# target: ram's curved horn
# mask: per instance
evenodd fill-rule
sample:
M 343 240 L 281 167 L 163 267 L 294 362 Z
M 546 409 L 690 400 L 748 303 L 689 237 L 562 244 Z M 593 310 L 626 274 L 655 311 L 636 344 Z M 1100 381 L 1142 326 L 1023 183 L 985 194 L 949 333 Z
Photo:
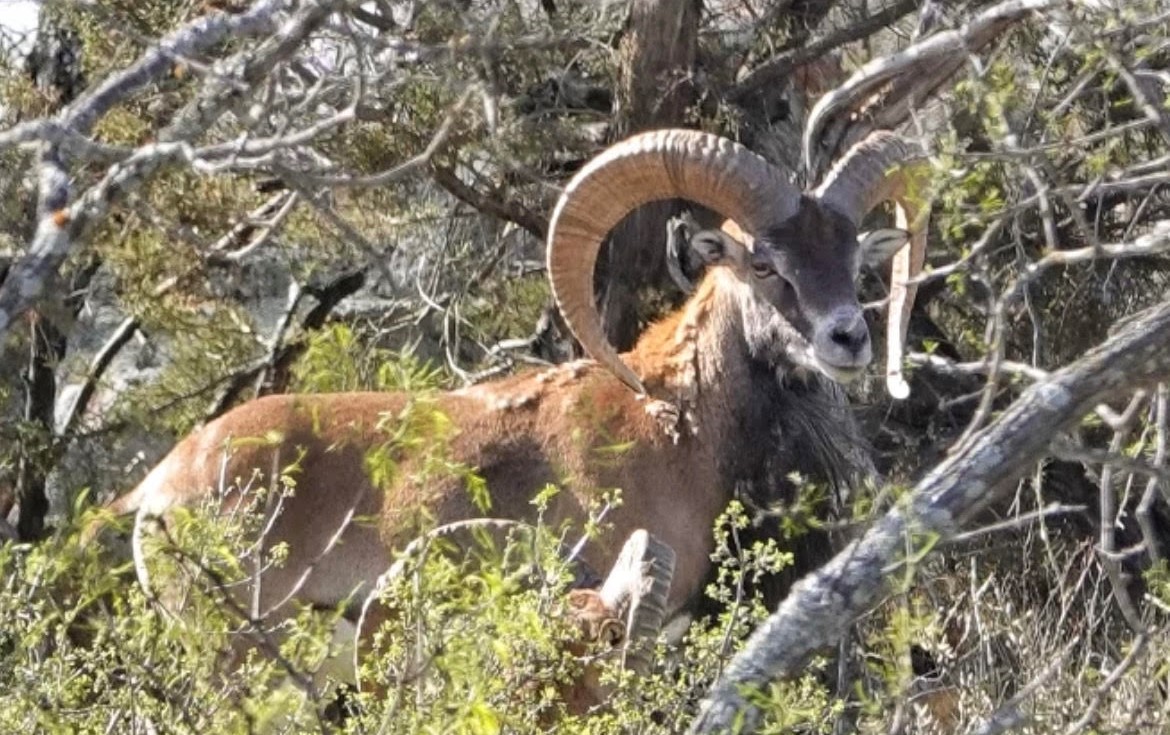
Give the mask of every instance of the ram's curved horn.
M 593 274 L 601 243 L 615 225 L 637 207 L 655 200 L 683 198 L 707 207 L 735 221 L 751 234 L 790 218 L 798 210 L 800 195 L 783 171 L 737 143 L 721 137 L 697 131 L 672 129 L 642 133 L 612 146 L 589 162 L 567 185 L 554 210 L 549 229 L 548 270 L 553 292 L 564 318 L 585 351 L 638 393 L 646 393 L 640 379 L 620 358 L 605 334 L 593 297 Z
M 623 658 L 623 665 L 643 674 L 650 663 L 643 652 L 638 650 L 641 645 L 656 638 L 665 621 L 668 600 L 675 562 L 675 553 L 670 547 L 640 528 L 628 538 L 600 592 L 600 597 L 607 608 L 625 617 L 626 623 Z
M 901 373 L 907 331 L 917 285 L 911 282 L 920 274 L 924 264 L 926 247 L 926 224 L 929 214 L 929 203 L 923 192 L 916 190 L 917 171 L 925 165 L 925 155 L 918 146 L 889 131 L 877 131 L 857 144 L 834 166 L 814 195 L 823 203 L 849 218 L 856 225 L 878 203 L 891 199 L 896 205 L 897 226 L 910 232 L 910 241 L 891 258 L 891 289 L 887 315 L 887 350 L 886 385 L 891 396 L 901 399 L 909 396 L 909 387 Z

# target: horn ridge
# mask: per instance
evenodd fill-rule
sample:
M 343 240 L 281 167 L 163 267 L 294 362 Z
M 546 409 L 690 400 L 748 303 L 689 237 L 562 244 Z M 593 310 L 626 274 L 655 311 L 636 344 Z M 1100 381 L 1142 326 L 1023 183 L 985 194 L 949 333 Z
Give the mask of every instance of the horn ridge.
M 599 593 L 606 607 L 622 614 L 626 621 L 624 661 L 628 667 L 645 672 L 649 663 L 643 648 L 657 637 L 666 619 L 667 605 L 677 555 L 672 548 L 643 529 L 638 529 L 628 537 Z
M 926 158 L 919 146 L 890 131 L 875 131 L 851 148 L 832 168 L 814 194 L 823 203 L 849 218 L 855 225 L 880 202 L 905 197 L 907 177 L 903 171 Z

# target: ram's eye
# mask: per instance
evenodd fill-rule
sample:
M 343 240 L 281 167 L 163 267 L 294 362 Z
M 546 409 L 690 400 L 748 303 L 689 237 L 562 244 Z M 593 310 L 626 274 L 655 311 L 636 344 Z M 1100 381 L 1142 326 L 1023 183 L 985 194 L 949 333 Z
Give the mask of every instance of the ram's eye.
M 758 260 L 753 260 L 751 267 L 753 272 L 756 277 L 762 279 L 772 277 L 778 275 L 772 264 L 766 261 Z

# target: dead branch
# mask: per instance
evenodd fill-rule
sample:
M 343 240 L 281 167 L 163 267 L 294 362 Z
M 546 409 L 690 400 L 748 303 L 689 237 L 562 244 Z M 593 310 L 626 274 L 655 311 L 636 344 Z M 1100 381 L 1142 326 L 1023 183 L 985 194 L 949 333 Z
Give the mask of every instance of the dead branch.
M 727 95 L 732 102 L 740 103 L 760 94 L 765 88 L 783 82 L 797 67 L 814 60 L 839 47 L 868 36 L 915 11 L 918 6 L 918 0 L 900 0 L 844 28 L 782 52 L 759 66 L 741 80 Z
M 158 166 L 180 157 L 189 147 L 183 144 L 145 146 L 123 163 L 113 165 L 104 179 L 70 204 L 72 180 L 60 147 L 49 142 L 43 146 L 38 171 L 38 220 L 33 238 L 25 254 L 14 263 L 0 288 L 0 337 L 4 336 L 20 314 L 24 313 L 41 295 L 48 281 L 69 254 L 88 223 L 103 217 L 115 197 L 135 188 Z M 243 38 L 276 31 L 276 38 L 285 41 L 292 40 L 276 28 L 277 13 L 286 5 L 279 0 L 261 0 L 236 16 L 217 12 L 204 15 L 160 40 L 134 63 L 75 100 L 57 117 L 61 128 L 72 136 L 86 136 L 106 113 L 170 70 L 176 61 L 196 56 L 227 38 Z M 172 126 L 175 136 L 194 130 L 186 118 L 180 116 Z M 217 105 L 205 105 L 199 120 L 207 124 L 214 120 L 211 107 L 223 112 L 225 101 Z M 300 10 L 302 16 L 317 9 L 316 3 Z M 295 26 L 286 26 L 284 32 L 296 31 Z
M 431 174 L 435 181 L 454 197 L 471 206 L 481 213 L 489 214 L 518 225 L 538 239 L 543 241 L 547 234 L 547 219 L 524 206 L 513 197 L 500 197 L 484 192 L 462 181 L 452 168 L 432 164 Z
M 811 112 L 804 136 L 803 146 L 806 169 L 811 173 L 822 170 L 825 162 L 834 160 L 840 152 L 872 130 L 891 127 L 904 120 L 911 104 L 920 105 L 966 63 L 969 56 L 1003 35 L 1006 29 L 1032 12 L 1046 10 L 1065 4 L 1068 0 L 1007 0 L 977 15 L 960 28 L 935 34 L 899 52 L 868 63 L 834 91 L 822 97 Z M 858 115 L 860 108 L 865 108 L 865 116 Z

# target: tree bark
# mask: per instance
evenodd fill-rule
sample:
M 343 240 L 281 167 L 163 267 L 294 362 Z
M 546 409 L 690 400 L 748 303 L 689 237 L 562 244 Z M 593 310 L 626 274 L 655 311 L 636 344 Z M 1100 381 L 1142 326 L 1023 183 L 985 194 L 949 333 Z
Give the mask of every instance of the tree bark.
M 1170 304 L 1169 300 L 1130 319 L 1114 336 L 1076 362 L 1031 386 L 1008 410 L 951 455 L 918 484 L 905 503 L 890 511 L 861 538 L 836 556 L 828 565 L 799 583 L 777 611 L 754 634 L 706 699 L 690 733 L 741 732 L 750 732 L 758 725 L 759 713 L 744 695 L 775 679 L 795 675 L 816 652 L 839 641 L 856 618 L 874 606 L 887 589 L 886 578 L 899 575 L 933 546 L 952 537 L 966 521 L 1004 493 L 1044 454 L 1052 438 L 1073 425 L 1101 401 L 1165 378 L 1170 372 L 1170 354 L 1164 346 L 1170 338 Z
M 684 125 L 694 92 L 690 73 L 696 58 L 700 5 L 696 0 L 634 0 L 619 52 L 621 60 L 614 123 L 609 136 L 614 142 L 646 129 Z M 667 220 L 684 206 L 676 201 L 652 203 L 638 209 L 614 229 L 600 258 L 595 282 L 599 288 L 600 305 L 609 338 L 621 350 L 630 348 L 641 330 L 639 302 L 641 289 L 648 286 L 662 288 L 670 283 L 665 266 L 665 228 Z
M 17 470 L 15 493 L 18 505 L 17 533 L 21 541 L 36 541 L 44 535 L 44 521 L 49 509 L 46 487 L 46 479 L 51 464 L 54 410 L 56 395 L 55 367 L 66 351 L 66 337 L 51 320 L 34 315 L 30 321 L 29 358 L 25 375 L 25 402 L 22 419 L 31 427 L 36 427 L 35 437 L 28 441 L 22 441 Z
M 34 541 L 44 536 L 46 518 L 50 506 L 46 490 L 47 476 L 54 461 L 54 417 L 56 401 L 56 367 L 66 354 L 66 334 L 47 313 L 30 312 L 29 358 L 24 379 L 25 399 L 22 419 L 31 427 L 35 427 L 37 438 L 25 443 L 20 452 L 15 482 L 15 498 L 18 505 L 17 534 L 22 541 Z M 26 71 L 40 91 L 59 109 L 71 103 L 85 86 L 80 38 L 72 29 L 53 14 L 41 13 L 34 47 L 26 58 Z M 79 274 L 79 284 L 83 292 L 92 272 L 92 268 Z M 82 299 L 74 298 L 68 308 L 74 316 L 81 306 Z M 29 222 L 30 234 L 35 225 Z

